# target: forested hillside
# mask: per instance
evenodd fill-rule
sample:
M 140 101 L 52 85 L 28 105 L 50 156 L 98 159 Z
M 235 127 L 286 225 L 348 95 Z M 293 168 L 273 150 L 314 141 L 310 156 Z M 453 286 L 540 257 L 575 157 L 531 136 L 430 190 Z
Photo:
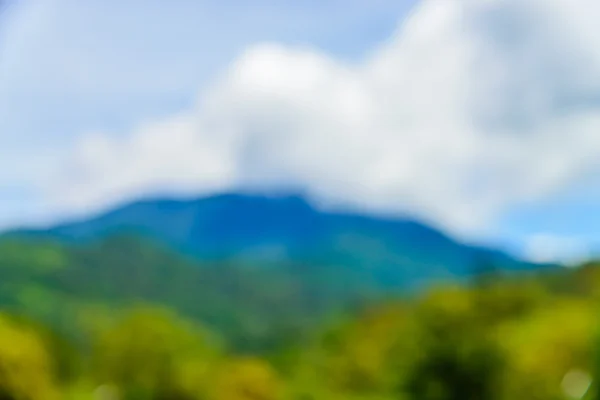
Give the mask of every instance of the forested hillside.
M 359 277 L 358 271 L 342 269 L 336 266 L 282 265 L 260 267 L 225 262 L 201 263 L 194 259 L 186 258 L 149 241 L 127 236 L 117 236 L 96 243 L 79 246 L 69 246 L 54 242 L 25 239 L 7 239 L 0 242 L 0 296 L 4 306 L 51 323 L 71 325 L 74 313 L 86 314 L 89 309 L 99 308 L 106 311 L 138 302 L 147 302 L 168 306 L 187 316 L 201 320 L 226 336 L 237 348 L 248 350 L 272 344 L 274 333 L 298 334 L 319 321 L 325 316 L 340 312 L 345 308 L 382 294 L 368 279 L 367 270 Z
M 363 275 L 340 266 L 290 265 L 260 267 L 238 264 L 201 263 L 194 257 L 183 257 L 155 243 L 128 236 L 118 236 L 83 245 L 67 245 L 49 240 L 4 238 L 0 243 L 0 297 L 3 310 L 0 320 L 0 387 L 3 399 L 108 399 L 116 393 L 123 399 L 434 399 L 564 399 L 596 396 L 598 321 L 600 298 L 600 266 L 590 264 L 573 270 L 560 269 L 505 276 L 490 271 L 467 282 L 440 281 L 419 294 L 393 296 Z

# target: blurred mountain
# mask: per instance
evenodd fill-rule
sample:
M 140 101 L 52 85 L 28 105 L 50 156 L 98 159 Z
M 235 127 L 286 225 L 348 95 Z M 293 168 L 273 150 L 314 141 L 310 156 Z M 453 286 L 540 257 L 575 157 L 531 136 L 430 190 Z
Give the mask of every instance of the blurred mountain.
M 224 194 L 190 200 L 162 199 L 144 200 L 128 204 L 86 220 L 62 224 L 48 229 L 14 232 L 29 237 L 55 238 L 64 243 L 88 243 L 116 235 L 136 236 L 156 241 L 184 255 L 203 261 L 225 261 L 264 266 L 286 263 L 338 266 L 376 281 L 381 285 L 396 289 L 414 287 L 432 280 L 452 277 L 460 279 L 488 269 L 508 271 L 527 270 L 537 266 L 516 259 L 500 251 L 460 243 L 432 228 L 410 219 L 388 219 L 348 213 L 323 212 L 315 208 L 301 197 L 295 196 L 272 197 L 241 194 Z
M 191 200 L 158 199 L 135 202 L 86 220 L 64 224 L 46 229 L 13 231 L 0 236 L 0 306 L 47 322 L 66 332 L 78 332 L 73 315 L 95 315 L 101 310 L 117 309 L 138 302 L 164 305 L 204 323 L 224 335 L 233 346 L 244 351 L 261 351 L 278 346 L 293 337 L 308 334 L 325 320 L 390 297 L 410 295 L 425 286 L 448 280 L 463 282 L 482 275 L 496 277 L 504 273 L 538 271 L 541 266 L 523 262 L 500 251 L 460 243 L 432 228 L 412 220 L 376 218 L 358 214 L 322 212 L 300 197 L 290 196 L 271 197 L 227 194 Z

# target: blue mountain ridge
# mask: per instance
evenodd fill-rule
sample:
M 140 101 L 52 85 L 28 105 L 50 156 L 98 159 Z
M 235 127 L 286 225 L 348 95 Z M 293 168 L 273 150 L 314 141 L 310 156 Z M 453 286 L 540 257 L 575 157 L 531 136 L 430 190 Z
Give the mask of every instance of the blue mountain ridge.
M 86 220 L 66 223 L 45 229 L 17 231 L 12 233 L 35 237 L 49 237 L 68 243 L 83 243 L 107 238 L 116 235 L 135 235 L 157 241 L 183 254 L 205 261 L 234 261 L 257 265 L 276 265 L 280 263 L 294 263 L 308 265 L 334 265 L 367 274 L 379 281 L 395 287 L 407 287 L 437 279 L 470 277 L 482 267 L 506 271 L 533 270 L 541 266 L 519 260 L 501 251 L 488 248 L 461 243 L 432 228 L 413 220 L 405 219 L 388 219 L 349 213 L 326 212 L 317 209 L 301 196 L 269 196 L 242 194 L 221 194 L 205 197 L 185 200 L 170 198 L 141 200 L 121 206 Z

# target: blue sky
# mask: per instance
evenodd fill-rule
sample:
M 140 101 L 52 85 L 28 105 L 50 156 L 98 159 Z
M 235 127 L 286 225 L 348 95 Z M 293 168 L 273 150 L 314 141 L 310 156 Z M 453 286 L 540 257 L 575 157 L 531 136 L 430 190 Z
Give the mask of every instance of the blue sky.
M 414 215 L 466 240 L 493 242 L 533 257 L 570 259 L 598 249 L 600 218 L 600 69 L 600 8 L 594 0 L 417 0 L 334 0 L 295 2 L 256 1 L 20 0 L 0 16 L 0 227 L 46 222 L 91 212 L 127 199 L 151 193 L 198 194 L 249 187 L 273 190 L 289 186 L 304 191 L 321 207 L 351 207 L 374 213 Z

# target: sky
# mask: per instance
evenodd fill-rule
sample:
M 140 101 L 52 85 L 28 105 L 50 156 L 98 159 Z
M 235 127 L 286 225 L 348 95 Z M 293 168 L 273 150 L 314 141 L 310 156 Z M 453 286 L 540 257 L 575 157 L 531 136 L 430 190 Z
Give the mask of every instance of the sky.
M 185 0 L 11 0 L 0 17 L 0 227 L 5 229 L 26 224 L 44 224 L 93 213 L 119 203 L 152 194 L 197 195 L 240 190 L 301 192 L 322 209 L 350 209 L 365 213 L 418 218 L 462 240 L 489 243 L 538 261 L 576 261 L 600 251 L 600 14 L 598 0 L 309 0 L 300 2 L 223 0 L 219 1 Z

